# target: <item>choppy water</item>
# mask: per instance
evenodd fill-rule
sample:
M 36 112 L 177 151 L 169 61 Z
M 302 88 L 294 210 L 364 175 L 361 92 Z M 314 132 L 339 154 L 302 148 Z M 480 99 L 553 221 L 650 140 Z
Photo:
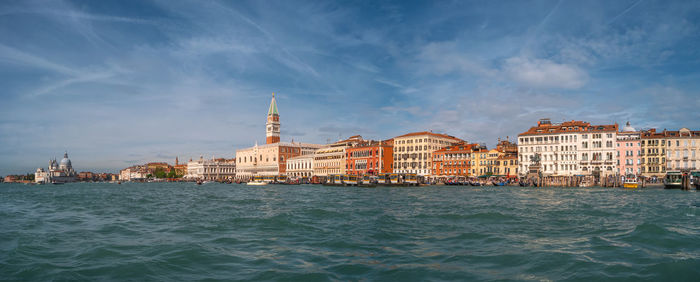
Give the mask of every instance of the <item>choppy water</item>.
M 700 279 L 700 194 L 694 191 L 651 189 L 632 191 L 624 189 L 463 187 L 454 186 L 409 188 L 355 188 L 312 186 L 282 186 L 250 187 L 242 185 L 211 184 L 200 186 L 182 183 L 110 184 L 83 184 L 36 186 L 0 184 L 0 279 L 21 280 L 183 280 L 220 279 L 321 281 L 326 280 L 381 280 L 402 281 L 425 280 L 654 280 L 675 281 Z

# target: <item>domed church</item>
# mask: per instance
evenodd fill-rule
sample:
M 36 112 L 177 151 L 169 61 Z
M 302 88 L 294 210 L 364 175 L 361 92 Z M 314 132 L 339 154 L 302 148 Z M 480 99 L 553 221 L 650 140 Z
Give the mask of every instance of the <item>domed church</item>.
M 63 158 L 60 162 L 61 163 L 57 162 L 55 158 L 49 160 L 49 164 L 48 171 L 46 171 L 42 168 L 38 168 L 35 174 L 35 182 L 40 183 L 61 183 L 76 182 L 77 173 L 73 170 L 71 161 L 68 156 L 66 151 Z

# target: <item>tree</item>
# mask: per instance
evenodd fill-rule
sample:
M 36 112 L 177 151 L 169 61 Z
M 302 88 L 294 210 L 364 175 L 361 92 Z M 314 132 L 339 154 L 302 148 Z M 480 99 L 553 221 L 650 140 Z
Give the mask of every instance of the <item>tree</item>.
M 159 167 L 155 169 L 154 174 L 156 178 L 165 178 L 166 176 L 166 174 L 162 167 Z

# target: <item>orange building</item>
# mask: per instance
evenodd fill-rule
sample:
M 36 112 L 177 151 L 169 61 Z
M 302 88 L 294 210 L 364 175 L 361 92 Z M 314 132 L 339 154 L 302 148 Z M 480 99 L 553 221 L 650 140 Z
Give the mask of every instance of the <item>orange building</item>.
M 432 153 L 432 174 L 435 176 L 470 176 L 471 160 L 471 156 L 472 150 L 479 144 L 468 144 L 463 142 L 458 144 L 440 149 Z
M 385 141 L 371 141 L 352 147 L 346 148 L 346 173 L 358 175 L 367 174 L 376 175 L 380 173 L 391 173 L 393 170 L 393 138 Z

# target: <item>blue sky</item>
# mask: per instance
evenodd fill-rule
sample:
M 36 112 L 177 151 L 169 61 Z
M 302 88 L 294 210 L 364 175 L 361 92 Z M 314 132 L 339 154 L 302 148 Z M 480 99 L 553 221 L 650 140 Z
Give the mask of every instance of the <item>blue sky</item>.
M 0 175 L 30 172 L 68 151 L 77 170 L 112 171 L 143 162 L 206 157 L 234 157 L 236 149 L 264 142 L 264 123 L 271 92 L 277 93 L 282 125 L 282 140 L 322 143 L 357 134 L 381 140 L 412 131 L 432 130 L 491 145 L 500 137 L 515 136 L 544 116 L 556 121 L 576 119 L 596 123 L 631 122 L 637 128 L 700 129 L 700 1 L 301 1 L 166 1 L 0 1 Z

